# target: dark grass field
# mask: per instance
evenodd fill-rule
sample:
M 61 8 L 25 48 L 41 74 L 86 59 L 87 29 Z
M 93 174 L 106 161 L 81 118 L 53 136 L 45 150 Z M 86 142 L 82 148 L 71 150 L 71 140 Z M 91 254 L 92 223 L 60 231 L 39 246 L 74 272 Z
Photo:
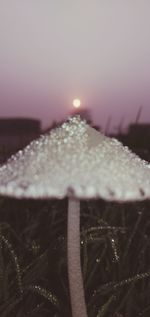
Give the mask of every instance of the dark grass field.
M 67 275 L 67 252 L 66 248 L 67 218 L 67 200 L 55 201 L 49 201 L 17 200 L 1 198 L 0 203 L 0 317 L 23 317 L 45 317 L 49 316 L 56 317 L 71 317 L 69 293 Z M 81 201 L 81 248 L 82 264 L 87 305 L 89 317 L 150 317 L 150 202 L 126 204 L 106 203 L 98 199 L 97 201 Z

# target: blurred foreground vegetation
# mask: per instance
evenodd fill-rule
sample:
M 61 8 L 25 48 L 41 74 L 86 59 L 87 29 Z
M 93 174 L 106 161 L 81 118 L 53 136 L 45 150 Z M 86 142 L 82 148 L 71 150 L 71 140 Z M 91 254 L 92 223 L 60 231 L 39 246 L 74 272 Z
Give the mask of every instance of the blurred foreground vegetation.
M 0 317 L 25 317 L 71 317 L 70 304 L 67 275 L 67 261 L 66 238 L 67 228 L 67 200 L 38 201 L 28 200 L 20 200 L 1 198 L 0 203 Z M 106 203 L 102 200 L 81 202 L 81 252 L 85 291 L 89 317 L 150 317 L 150 312 L 150 206 L 149 202 L 126 204 Z

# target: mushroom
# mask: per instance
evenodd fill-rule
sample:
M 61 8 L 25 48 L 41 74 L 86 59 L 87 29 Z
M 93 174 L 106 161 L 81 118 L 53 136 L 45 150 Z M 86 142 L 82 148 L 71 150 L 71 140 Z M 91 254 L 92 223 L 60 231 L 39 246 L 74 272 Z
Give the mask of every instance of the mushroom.
M 7 163 L 0 167 L 0 194 L 18 198 L 48 199 L 53 198 L 61 199 L 68 196 L 68 273 L 72 312 L 72 317 L 86 317 L 87 313 L 85 301 L 80 259 L 80 199 L 101 198 L 110 201 L 116 201 L 120 202 L 149 199 L 150 195 L 150 165 L 131 152 L 128 148 L 123 146 L 120 142 L 113 138 L 109 138 L 92 128 L 78 116 L 71 118 L 60 127 L 56 128 L 46 135 L 42 135 L 39 139 L 32 142 L 26 148 L 10 158 Z

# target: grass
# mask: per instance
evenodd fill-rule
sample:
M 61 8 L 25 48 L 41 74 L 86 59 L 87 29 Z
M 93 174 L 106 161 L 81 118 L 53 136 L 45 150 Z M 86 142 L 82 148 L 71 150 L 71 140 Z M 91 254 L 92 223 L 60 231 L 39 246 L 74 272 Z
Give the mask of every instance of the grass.
M 0 317 L 7 317 L 45 317 L 49 316 L 56 317 L 71 317 L 67 273 L 67 252 L 66 248 L 67 216 L 67 200 L 57 201 L 40 201 L 7 199 L 1 198 L 0 203 Z M 81 206 L 81 252 L 84 283 L 89 317 L 150 317 L 150 215 L 150 202 L 127 204 L 106 203 L 101 200 L 96 201 L 82 201 Z

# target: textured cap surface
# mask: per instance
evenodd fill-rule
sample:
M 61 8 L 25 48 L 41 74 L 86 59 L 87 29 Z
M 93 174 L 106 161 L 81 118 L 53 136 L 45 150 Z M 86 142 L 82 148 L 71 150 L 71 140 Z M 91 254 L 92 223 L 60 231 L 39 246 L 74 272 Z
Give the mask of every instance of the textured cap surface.
M 119 142 L 115 139 L 109 138 L 92 128 L 78 117 L 71 118 L 60 127 L 34 141 L 23 150 L 10 158 L 6 164 L 0 167 L 0 194 L 20 198 L 61 198 L 70 195 L 80 198 L 102 198 L 106 200 L 117 201 L 123 201 L 142 200 L 150 197 L 150 164 L 142 160 Z

